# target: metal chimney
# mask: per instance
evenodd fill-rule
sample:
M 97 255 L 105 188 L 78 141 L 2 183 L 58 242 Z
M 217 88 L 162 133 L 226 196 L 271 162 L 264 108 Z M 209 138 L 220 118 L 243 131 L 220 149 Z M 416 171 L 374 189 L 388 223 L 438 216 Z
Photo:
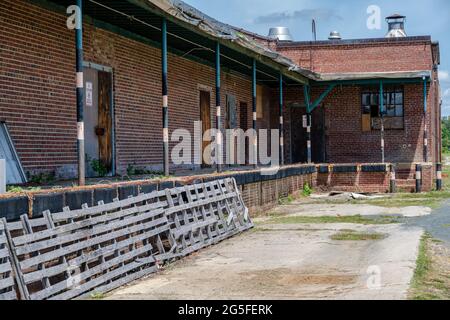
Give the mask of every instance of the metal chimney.
M 332 31 L 332 33 L 331 31 L 328 39 L 331 40 L 341 40 L 342 38 L 339 32 L 337 31 Z
M 268 37 L 273 39 L 277 39 L 280 41 L 289 41 L 289 42 L 293 41 L 293 38 L 291 34 L 289 29 L 286 27 L 276 27 L 274 28 L 270 28 Z
M 388 33 L 386 34 L 386 38 L 390 38 L 407 37 L 404 26 L 405 24 L 406 18 L 407 17 L 399 14 L 394 14 L 385 18 L 388 24 Z

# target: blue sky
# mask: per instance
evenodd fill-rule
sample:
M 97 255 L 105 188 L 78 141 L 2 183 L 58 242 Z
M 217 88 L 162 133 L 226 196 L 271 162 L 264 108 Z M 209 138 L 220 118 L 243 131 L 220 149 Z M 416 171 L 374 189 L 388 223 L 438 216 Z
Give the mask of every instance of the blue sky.
M 424 35 L 431 35 L 434 41 L 440 41 L 441 60 L 440 77 L 443 101 L 443 115 L 450 116 L 450 0 L 418 0 L 414 1 L 400 0 L 396 1 L 390 0 L 348 0 L 344 1 L 328 0 L 223 0 L 185 0 L 186 2 L 207 14 L 219 20 L 266 36 L 270 26 L 288 26 L 295 40 L 311 40 L 311 19 L 315 17 L 317 26 L 317 36 L 319 40 L 327 38 L 331 30 L 338 30 L 345 39 L 383 37 L 387 31 L 387 26 L 383 18 L 393 13 L 400 13 L 407 16 L 406 27 L 407 34 L 411 36 Z M 367 9 L 371 5 L 377 5 L 381 10 L 382 21 L 381 30 L 369 30 L 365 24 L 368 18 Z

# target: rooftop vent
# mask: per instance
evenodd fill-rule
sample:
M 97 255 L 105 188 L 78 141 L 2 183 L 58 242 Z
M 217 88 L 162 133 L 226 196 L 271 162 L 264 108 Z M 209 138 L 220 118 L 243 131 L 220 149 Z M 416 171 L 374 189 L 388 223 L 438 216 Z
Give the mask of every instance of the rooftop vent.
M 331 32 L 330 33 L 330 34 L 328 38 L 330 40 L 341 40 L 342 38 L 339 32 L 337 31 L 333 31 Z
M 405 26 L 406 17 L 402 15 L 398 14 L 396 14 L 386 17 L 386 19 L 388 26 L 389 31 L 386 35 L 386 38 L 393 38 L 406 37 L 407 35 L 405 31 L 404 24 Z
M 268 37 L 273 39 L 277 39 L 280 41 L 293 41 L 293 37 L 292 36 L 289 29 L 286 27 L 276 27 L 274 28 L 270 28 Z

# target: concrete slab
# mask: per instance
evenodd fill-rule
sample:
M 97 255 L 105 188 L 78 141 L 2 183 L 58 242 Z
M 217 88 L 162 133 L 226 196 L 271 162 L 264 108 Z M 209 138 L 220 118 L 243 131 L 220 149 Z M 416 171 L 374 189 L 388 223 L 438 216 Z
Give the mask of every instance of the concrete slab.
M 245 300 L 264 299 L 406 299 L 409 285 L 415 267 L 420 239 L 423 232 L 421 228 L 406 228 L 402 225 L 395 224 L 391 225 L 368 226 L 349 224 L 294 224 L 272 225 L 264 224 L 264 228 L 254 230 L 204 250 L 173 265 L 163 272 L 120 289 L 109 295 L 107 299 L 125 300 L 130 299 L 195 299 L 199 300 L 212 299 L 241 299 Z M 338 231 L 349 229 L 357 231 L 382 233 L 387 235 L 385 239 L 373 241 L 334 241 L 329 238 Z
M 277 214 L 286 214 L 298 216 L 318 217 L 319 216 L 353 216 L 357 215 L 366 216 L 389 215 L 398 215 L 406 217 L 414 217 L 430 215 L 432 213 L 432 209 L 428 207 L 417 206 L 403 207 L 398 207 L 389 208 L 364 204 L 353 205 L 355 204 L 335 204 L 329 203 L 325 204 L 321 203 L 317 204 L 299 204 L 294 202 L 294 203 L 288 205 L 280 206 L 273 210 L 272 213 Z

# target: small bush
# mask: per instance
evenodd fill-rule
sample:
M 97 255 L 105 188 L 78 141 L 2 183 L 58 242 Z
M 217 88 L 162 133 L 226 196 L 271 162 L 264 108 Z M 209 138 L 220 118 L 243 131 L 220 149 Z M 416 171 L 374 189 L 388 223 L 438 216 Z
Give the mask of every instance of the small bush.
M 309 185 L 310 184 L 306 183 L 303 188 L 302 195 L 306 197 L 308 197 L 312 194 L 313 190 Z

